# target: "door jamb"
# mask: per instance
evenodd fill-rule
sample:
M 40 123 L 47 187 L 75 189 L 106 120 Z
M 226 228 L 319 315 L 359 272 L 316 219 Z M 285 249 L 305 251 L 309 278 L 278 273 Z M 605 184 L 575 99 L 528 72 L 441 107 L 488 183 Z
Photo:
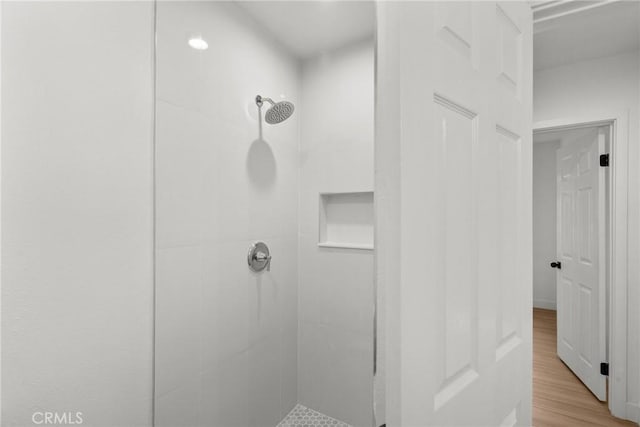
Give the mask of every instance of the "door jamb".
M 611 138 L 609 146 L 611 162 L 609 185 L 610 202 L 608 207 L 610 218 L 608 242 L 610 247 L 608 255 L 609 269 L 608 276 L 610 297 L 608 310 L 609 332 L 608 340 L 609 358 L 608 407 L 612 414 L 617 417 L 637 421 L 627 408 L 627 328 L 628 240 L 628 162 L 628 133 L 629 111 L 622 111 L 595 117 L 566 118 L 533 123 L 533 132 L 538 133 L 609 125 Z

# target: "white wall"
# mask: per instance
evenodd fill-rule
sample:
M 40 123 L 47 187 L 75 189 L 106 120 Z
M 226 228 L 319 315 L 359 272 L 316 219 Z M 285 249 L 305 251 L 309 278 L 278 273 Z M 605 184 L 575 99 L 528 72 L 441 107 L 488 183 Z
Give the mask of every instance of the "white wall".
M 555 261 L 557 254 L 556 239 L 556 152 L 559 146 L 558 142 L 533 143 L 533 303 L 534 307 L 556 310 L 556 271 L 549 266 L 550 262 Z
M 638 51 L 625 54 L 592 60 L 549 69 L 539 70 L 534 73 L 534 122 L 577 117 L 595 117 L 610 118 L 611 112 L 629 112 L 629 147 L 628 236 L 629 264 L 628 275 L 628 358 L 628 412 L 636 417 L 640 414 L 640 383 L 636 379 L 640 379 L 640 318 L 640 286 L 640 211 L 639 207 L 640 189 L 640 169 L 636 166 L 640 163 L 639 125 L 640 109 L 639 105 L 640 93 L 640 61 Z
M 297 402 L 297 302 L 298 124 L 300 119 L 299 64 L 261 32 L 237 4 L 223 2 L 158 2 L 157 164 L 156 425 L 275 426 Z M 279 98 L 282 93 L 299 107 L 290 119 L 278 125 L 264 124 L 261 139 L 255 95 Z M 250 243 L 261 239 L 269 245 L 273 257 L 271 271 L 256 275 L 248 270 L 246 258 Z M 200 34 L 210 44 L 207 51 L 196 51 L 187 45 L 190 34 Z
M 33 411 L 83 412 L 84 424 L 94 426 L 151 426 L 152 391 L 153 203 L 152 153 L 153 5 L 149 2 L 114 3 L 108 2 L 2 2 L 2 340 L 2 426 L 30 426 Z
M 373 191 L 374 74 L 373 42 L 365 42 L 328 53 L 304 62 L 302 76 L 303 98 L 300 149 L 300 203 L 299 336 L 299 355 L 298 388 L 300 403 L 356 426 L 371 426 L 373 382 L 373 308 L 374 304 L 373 279 L 373 252 L 369 250 L 318 248 L 319 193 Z

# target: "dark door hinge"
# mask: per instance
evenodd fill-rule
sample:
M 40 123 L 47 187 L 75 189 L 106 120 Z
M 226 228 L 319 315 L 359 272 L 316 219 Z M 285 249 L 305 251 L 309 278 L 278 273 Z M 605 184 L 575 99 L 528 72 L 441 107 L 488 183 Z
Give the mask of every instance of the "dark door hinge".
M 600 166 L 603 167 L 609 167 L 610 164 L 609 159 L 609 153 L 600 155 Z
M 600 364 L 600 371 L 601 375 L 608 376 L 609 376 L 609 363 L 604 363 L 604 362 Z

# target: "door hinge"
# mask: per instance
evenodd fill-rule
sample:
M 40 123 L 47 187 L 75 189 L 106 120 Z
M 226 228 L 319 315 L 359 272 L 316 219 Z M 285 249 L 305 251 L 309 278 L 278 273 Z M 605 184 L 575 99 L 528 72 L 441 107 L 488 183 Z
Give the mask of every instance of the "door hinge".
M 603 167 L 609 167 L 610 163 L 609 162 L 609 153 L 605 154 L 600 155 L 600 166 Z
M 601 375 L 608 376 L 609 376 L 609 363 L 606 363 L 604 362 L 600 364 L 600 371 Z

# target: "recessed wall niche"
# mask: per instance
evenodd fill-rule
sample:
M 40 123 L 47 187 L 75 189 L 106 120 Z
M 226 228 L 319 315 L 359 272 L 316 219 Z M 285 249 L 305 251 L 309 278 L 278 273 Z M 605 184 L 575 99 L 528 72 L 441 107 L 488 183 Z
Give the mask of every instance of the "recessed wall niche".
M 373 192 L 330 193 L 321 193 L 319 200 L 319 239 L 318 246 L 322 247 L 345 248 L 372 250 L 374 246 L 374 225 Z

